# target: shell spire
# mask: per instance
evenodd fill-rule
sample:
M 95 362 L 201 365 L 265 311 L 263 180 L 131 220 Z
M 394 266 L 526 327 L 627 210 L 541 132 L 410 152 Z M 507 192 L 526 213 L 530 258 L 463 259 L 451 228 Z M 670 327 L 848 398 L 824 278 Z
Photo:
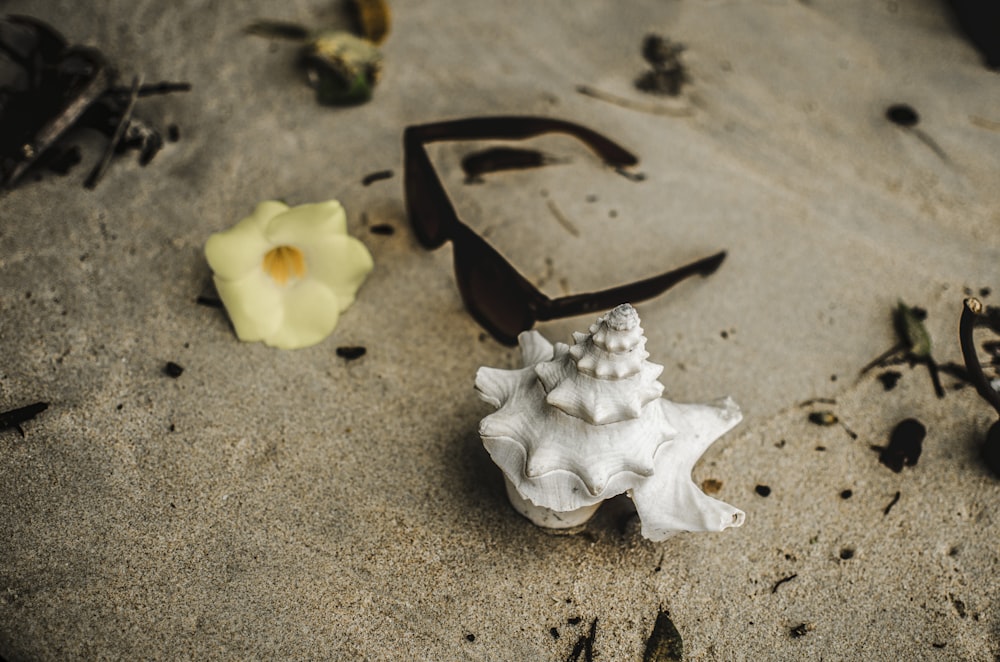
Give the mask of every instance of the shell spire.
M 645 349 L 646 340 L 635 308 L 627 303 L 618 306 L 591 326 L 588 333 L 574 333 L 574 346 L 563 352 L 555 351 L 555 359 L 535 365 L 535 372 L 546 394 L 546 401 L 563 412 L 592 424 L 600 425 L 638 418 L 644 406 L 661 397 L 664 387 L 657 379 L 663 370 L 663 366 L 647 361 L 649 354 Z

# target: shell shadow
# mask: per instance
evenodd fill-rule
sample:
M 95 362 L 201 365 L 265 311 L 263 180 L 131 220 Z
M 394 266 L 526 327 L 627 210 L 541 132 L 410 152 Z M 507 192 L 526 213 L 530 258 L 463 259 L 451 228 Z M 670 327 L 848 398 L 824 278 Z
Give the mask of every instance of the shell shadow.
M 502 472 L 494 463 L 485 449 L 475 427 L 470 427 L 467 432 L 455 437 L 441 461 L 447 466 L 447 474 L 456 477 L 453 492 L 457 501 L 461 500 L 461 507 L 447 509 L 447 513 L 461 513 L 461 522 L 457 516 L 448 526 L 491 530 L 493 540 L 509 540 L 520 550 L 526 545 L 537 550 L 546 550 L 557 555 L 565 552 L 565 545 L 589 545 L 599 541 L 610 546 L 629 546 L 640 540 L 638 515 L 630 498 L 624 494 L 605 501 L 592 519 L 581 527 L 563 531 L 543 529 L 532 524 L 515 510 L 508 500 Z M 553 543 L 552 539 L 561 539 L 563 543 Z
M 496 520 L 498 513 L 502 514 L 503 518 L 513 520 L 516 513 L 510 505 L 506 496 L 502 472 L 492 461 L 484 447 L 476 429 L 472 427 L 466 432 L 455 438 L 442 459 L 449 466 L 449 473 L 457 477 L 456 491 L 466 504 L 465 512 L 470 514 L 474 512 L 479 513 L 486 519 Z

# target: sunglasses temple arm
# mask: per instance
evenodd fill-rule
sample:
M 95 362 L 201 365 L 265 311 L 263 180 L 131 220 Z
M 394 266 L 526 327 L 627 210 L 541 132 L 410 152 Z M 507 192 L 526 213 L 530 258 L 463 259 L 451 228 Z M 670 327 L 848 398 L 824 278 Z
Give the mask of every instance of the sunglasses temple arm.
M 726 251 L 722 251 L 674 270 L 641 281 L 597 292 L 580 294 L 556 299 L 547 299 L 538 306 L 535 312 L 538 320 L 543 321 L 581 314 L 608 310 L 622 303 L 643 301 L 654 297 L 692 276 L 699 275 L 706 277 L 716 271 L 726 257 Z
M 566 133 L 582 141 L 604 161 L 613 166 L 631 166 L 638 163 L 638 158 L 623 147 L 604 136 L 586 127 L 566 121 L 551 118 L 527 116 L 496 116 L 492 117 L 478 117 L 406 127 L 404 134 L 404 143 L 416 142 L 422 144 L 441 141 L 476 140 L 521 140 L 548 133 Z

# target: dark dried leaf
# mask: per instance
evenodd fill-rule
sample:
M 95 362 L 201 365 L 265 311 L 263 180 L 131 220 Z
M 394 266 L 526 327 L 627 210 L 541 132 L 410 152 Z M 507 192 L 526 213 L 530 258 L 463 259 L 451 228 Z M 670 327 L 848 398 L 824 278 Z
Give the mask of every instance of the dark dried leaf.
M 660 609 L 652 631 L 647 641 L 643 658 L 643 662 L 675 662 L 683 659 L 683 645 L 681 635 L 670 618 L 668 611 Z

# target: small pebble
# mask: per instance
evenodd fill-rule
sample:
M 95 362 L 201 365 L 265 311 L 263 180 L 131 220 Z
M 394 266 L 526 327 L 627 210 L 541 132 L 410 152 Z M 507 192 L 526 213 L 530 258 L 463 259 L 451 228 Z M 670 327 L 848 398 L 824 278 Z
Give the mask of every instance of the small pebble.
M 821 426 L 831 426 L 836 424 L 840 421 L 833 412 L 828 411 L 811 412 L 808 417 L 809 422 Z
M 390 224 L 382 223 L 384 224 L 377 224 L 370 227 L 369 231 L 374 234 L 386 236 L 393 235 L 396 229 Z
M 336 348 L 336 355 L 347 360 L 352 360 L 357 359 L 365 355 L 367 350 L 362 346 L 342 346 Z
M 812 629 L 810 626 L 804 623 L 802 623 L 791 628 L 790 632 L 791 638 L 800 638 L 804 636 L 808 631 Z

